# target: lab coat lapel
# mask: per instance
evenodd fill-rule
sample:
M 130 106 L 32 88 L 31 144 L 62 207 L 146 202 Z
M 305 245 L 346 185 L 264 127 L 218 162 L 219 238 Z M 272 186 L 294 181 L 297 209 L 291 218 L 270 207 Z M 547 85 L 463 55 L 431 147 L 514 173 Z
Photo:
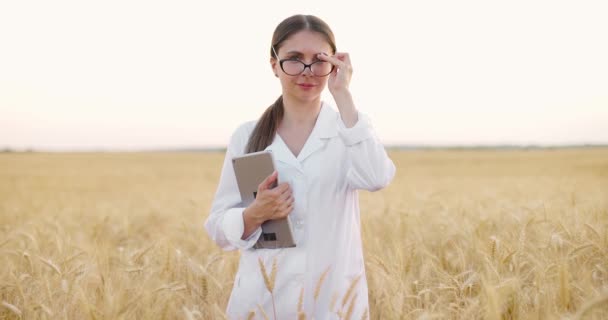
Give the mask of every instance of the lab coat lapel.
M 320 149 L 325 145 L 327 139 L 337 135 L 336 120 L 336 113 L 332 110 L 330 106 L 325 103 L 323 103 L 314 127 L 303 148 L 298 156 L 297 160 L 301 163 L 309 156 Z
M 337 136 L 337 114 L 328 104 L 323 103 L 318 117 L 314 127 L 303 148 L 296 159 L 293 154 L 281 137 L 276 133 L 273 141 L 265 150 L 272 151 L 275 161 L 280 161 L 296 168 L 300 171 L 303 172 L 302 162 L 311 155 L 322 148 L 325 144 L 327 139 Z
M 285 143 L 276 132 L 272 143 L 264 149 L 271 151 L 273 155 L 274 160 L 277 161 L 282 162 L 298 169 L 298 170 L 303 172 L 303 169 L 299 161 L 296 159 L 291 151 Z

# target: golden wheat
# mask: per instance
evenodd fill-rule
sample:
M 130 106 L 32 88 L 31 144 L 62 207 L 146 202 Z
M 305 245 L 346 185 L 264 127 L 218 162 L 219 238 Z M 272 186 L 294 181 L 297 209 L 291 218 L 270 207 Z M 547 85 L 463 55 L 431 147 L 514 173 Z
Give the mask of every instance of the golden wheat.
M 324 281 L 330 270 L 331 266 L 330 266 L 326 268 L 326 269 L 321 275 L 319 278 L 315 287 L 314 296 L 314 300 L 316 304 L 316 302 L 320 293 L 320 291 Z
M 300 291 L 300 294 L 298 300 L 297 308 L 298 314 L 303 313 L 303 302 L 304 292 L 304 288 L 302 287 Z
M 261 305 L 258 305 L 258 310 L 259 308 L 260 312 L 265 320 L 269 320 L 269 318 L 265 311 Z
M 350 320 L 352 317 L 354 311 L 354 307 L 356 303 L 356 300 L 358 295 L 359 294 L 355 293 L 350 300 L 349 304 L 344 317 L 345 320 Z
M 276 257 L 274 257 L 270 276 L 266 271 L 266 268 L 263 261 L 261 257 L 258 258 L 260 270 L 262 274 L 266 288 L 270 292 L 271 296 L 273 309 L 274 319 L 277 319 L 275 302 L 274 293 L 274 288 L 276 276 L 278 270 L 277 265 L 277 261 Z
M 369 319 L 550 319 L 554 318 L 603 319 L 608 312 L 607 295 L 608 277 L 608 149 L 594 148 L 533 151 L 390 151 L 398 172 L 391 186 L 377 193 L 360 192 L 362 232 L 369 294 Z M 0 297 L 0 319 L 226 319 L 224 312 L 238 266 L 239 252 L 224 252 L 209 240 L 202 226 L 216 189 L 224 153 L 32 153 L 0 154 Z M 352 290 L 333 293 L 329 309 L 344 318 L 365 319 L 368 311 L 349 310 L 356 296 Z M 258 276 L 268 278 L 266 286 L 272 290 L 279 268 L 274 261 Z M 327 270 L 320 275 L 312 293 L 315 302 L 327 276 Z M 259 305 L 253 318 L 270 319 Z M 302 306 L 298 306 L 298 318 L 306 318 Z M 247 319 L 251 314 L 243 314 L 238 319 Z
M 298 312 L 298 320 L 305 320 L 307 319 L 306 315 L 303 311 L 299 311 L 301 312 Z
M 349 300 L 362 276 L 363 275 L 359 275 L 352 280 L 350 285 L 344 295 L 342 301 L 342 309 L 344 309 L 345 308 L 347 303 Z

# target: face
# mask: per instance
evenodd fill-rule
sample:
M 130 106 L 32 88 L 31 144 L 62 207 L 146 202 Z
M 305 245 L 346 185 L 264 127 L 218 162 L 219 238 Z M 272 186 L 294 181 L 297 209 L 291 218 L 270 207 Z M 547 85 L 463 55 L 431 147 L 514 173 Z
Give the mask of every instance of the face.
M 296 33 L 280 44 L 280 47 L 275 49 L 279 59 L 271 58 L 271 64 L 273 71 L 280 79 L 283 91 L 283 95 L 305 102 L 309 102 L 319 100 L 321 94 L 327 83 L 329 76 L 319 77 L 313 75 L 310 68 L 306 68 L 301 74 L 293 76 L 286 74 L 280 67 L 279 60 L 286 59 L 297 59 L 307 64 L 320 60 L 316 57 L 320 52 L 329 55 L 334 55 L 330 45 L 320 33 L 304 30 Z

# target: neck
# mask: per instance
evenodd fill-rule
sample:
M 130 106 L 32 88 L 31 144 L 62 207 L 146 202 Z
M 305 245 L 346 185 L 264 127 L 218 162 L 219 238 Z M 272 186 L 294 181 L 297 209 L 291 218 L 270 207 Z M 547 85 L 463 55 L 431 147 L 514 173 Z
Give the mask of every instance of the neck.
M 283 125 L 292 126 L 314 126 L 316 120 L 321 108 L 321 102 L 320 98 L 310 101 L 303 102 L 284 95 L 283 99 L 284 109 L 284 113 L 282 121 L 281 121 Z

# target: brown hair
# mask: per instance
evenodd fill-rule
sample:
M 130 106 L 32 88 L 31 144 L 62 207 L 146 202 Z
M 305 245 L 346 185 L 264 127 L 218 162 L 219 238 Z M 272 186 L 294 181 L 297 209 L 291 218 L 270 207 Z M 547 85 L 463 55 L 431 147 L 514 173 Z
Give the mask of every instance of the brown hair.
M 271 58 L 277 58 L 273 51 L 273 47 L 278 52 L 283 42 L 288 39 L 291 35 L 303 30 L 308 30 L 320 33 L 327 41 L 335 54 L 336 47 L 333 33 L 329 27 L 324 21 L 317 17 L 312 15 L 294 15 L 283 20 L 276 28 L 273 35 L 270 51 Z M 267 108 L 260 118 L 248 141 L 245 152 L 249 153 L 263 150 L 272 143 L 277 129 L 283 116 L 284 110 L 282 95 L 277 100 Z

